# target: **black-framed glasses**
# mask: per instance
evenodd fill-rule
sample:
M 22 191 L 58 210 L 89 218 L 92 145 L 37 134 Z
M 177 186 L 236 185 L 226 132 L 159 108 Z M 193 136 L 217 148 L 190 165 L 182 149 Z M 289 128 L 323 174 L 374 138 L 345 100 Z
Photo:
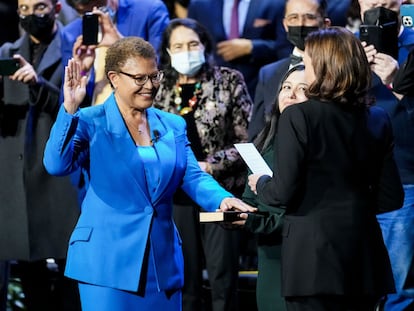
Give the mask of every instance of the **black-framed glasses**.
M 139 74 L 135 75 L 131 74 L 121 71 L 118 72 L 129 77 L 134 80 L 134 81 L 136 85 L 141 86 L 145 84 L 148 80 L 149 79 L 151 80 L 152 84 L 159 84 L 164 76 L 164 73 L 161 71 L 157 71 L 159 72 L 149 75 L 141 75 Z

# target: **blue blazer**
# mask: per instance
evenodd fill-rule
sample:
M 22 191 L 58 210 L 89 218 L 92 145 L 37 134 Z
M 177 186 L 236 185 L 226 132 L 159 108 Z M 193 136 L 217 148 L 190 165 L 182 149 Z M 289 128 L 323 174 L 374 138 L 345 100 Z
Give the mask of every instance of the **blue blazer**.
M 137 36 L 149 41 L 157 51 L 161 43 L 162 34 L 169 22 L 169 18 L 168 11 L 164 3 L 160 0 L 119 0 L 119 6 L 117 14 L 117 30 L 124 36 Z M 62 62 L 66 65 L 69 59 L 72 58 L 72 49 L 77 37 L 82 34 L 82 18 L 77 18 L 72 22 L 65 26 L 62 32 Z M 91 100 L 93 93 L 95 76 L 93 68 L 90 75 L 87 91 L 88 96 Z
M 216 60 L 219 66 L 225 66 L 239 70 L 243 74 L 251 96 L 253 97 L 256 84 L 258 71 L 264 65 L 282 58 L 289 56 L 293 48 L 292 44 L 288 42 L 285 31 L 282 24 L 284 13 L 285 1 L 279 0 L 251 0 L 249 6 L 243 31 L 240 37 L 252 40 L 253 46 L 252 54 L 248 57 L 241 57 L 230 62 L 226 62 L 216 54 Z M 188 16 L 198 21 L 206 27 L 216 44 L 217 43 L 228 39 L 224 29 L 223 22 L 223 0 L 192 0 L 189 5 Z
M 213 211 L 218 208 L 223 198 L 232 196 L 219 185 L 211 176 L 201 170 L 192 152 L 186 134 L 184 118 L 153 108 L 146 109 L 151 132 L 158 132 L 155 138 L 154 148 L 159 156 L 160 178 L 155 191 L 149 191 L 145 179 L 144 164 L 126 127 L 112 94 L 104 104 L 82 109 L 75 115 L 67 114 L 62 106 L 45 149 L 44 163 L 47 170 L 54 175 L 66 175 L 88 162 L 90 166 L 90 183 L 83 201 L 81 215 L 70 239 L 65 275 L 86 283 L 132 291 L 137 291 L 144 260 L 147 243 L 152 247 L 157 276 L 161 290 L 179 289 L 183 284 L 183 263 L 180 238 L 172 220 L 172 197 L 179 186 L 198 204 L 208 211 Z

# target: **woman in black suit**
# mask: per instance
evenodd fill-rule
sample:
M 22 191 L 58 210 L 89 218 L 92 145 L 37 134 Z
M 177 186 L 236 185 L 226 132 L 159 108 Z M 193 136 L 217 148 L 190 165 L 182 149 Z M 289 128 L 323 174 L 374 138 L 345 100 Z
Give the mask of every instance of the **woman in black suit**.
M 307 39 L 304 59 L 306 79 L 309 87 L 306 93 L 309 100 L 304 103 L 287 107 L 280 117 L 274 167 L 278 168 L 273 177 L 249 175 L 249 185 L 258 195 L 259 199 L 268 204 L 287 207 L 282 236 L 282 294 L 285 298 L 288 310 L 373 310 L 378 300 L 386 294 L 395 290 L 389 259 L 375 214 L 401 208 L 403 200 L 403 191 L 393 156 L 393 134 L 388 116 L 381 108 L 371 107 L 367 92 L 370 86 L 370 69 L 363 49 L 357 38 L 344 28 L 334 27 L 311 33 Z

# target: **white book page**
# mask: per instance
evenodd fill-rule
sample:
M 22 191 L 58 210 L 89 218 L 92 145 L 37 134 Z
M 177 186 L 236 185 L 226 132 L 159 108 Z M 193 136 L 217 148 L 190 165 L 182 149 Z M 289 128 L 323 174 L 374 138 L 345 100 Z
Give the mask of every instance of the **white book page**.
M 251 171 L 255 174 L 263 174 L 273 176 L 273 172 L 267 164 L 256 148 L 253 143 L 238 143 L 233 145 L 235 146 L 241 156 L 248 166 Z

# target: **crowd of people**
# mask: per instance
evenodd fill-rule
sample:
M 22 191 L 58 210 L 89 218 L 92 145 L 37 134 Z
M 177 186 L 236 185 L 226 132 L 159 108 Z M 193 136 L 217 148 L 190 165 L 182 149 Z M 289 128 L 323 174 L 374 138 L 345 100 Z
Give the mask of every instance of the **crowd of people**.
M 410 134 L 414 128 L 413 108 L 414 30 L 401 23 L 401 6 L 410 2 L 401 0 L 178 0 L 17 0 L 17 5 L 0 1 L 3 27 L 0 50 L 0 168 L 2 179 L 0 191 L 0 311 L 7 311 L 9 279 L 14 276 L 21 280 L 25 311 L 133 310 L 234 311 L 243 310 L 238 294 L 238 276 L 245 252 L 254 255 L 250 268 L 257 269 L 256 300 L 257 311 L 358 310 L 414 310 L 414 142 Z M 274 173 L 270 177 L 250 170 L 235 147 L 237 143 L 252 143 Z M 200 223 L 199 211 L 223 212 L 240 211 L 239 219 L 231 223 Z M 93 13 L 98 19 L 98 44 L 84 43 L 83 16 Z M 210 283 L 211 301 L 203 301 L 203 277 Z M 385 28 L 394 39 L 381 35 Z M 395 53 L 387 51 L 395 41 Z M 13 71 L 5 65 L 16 62 Z

